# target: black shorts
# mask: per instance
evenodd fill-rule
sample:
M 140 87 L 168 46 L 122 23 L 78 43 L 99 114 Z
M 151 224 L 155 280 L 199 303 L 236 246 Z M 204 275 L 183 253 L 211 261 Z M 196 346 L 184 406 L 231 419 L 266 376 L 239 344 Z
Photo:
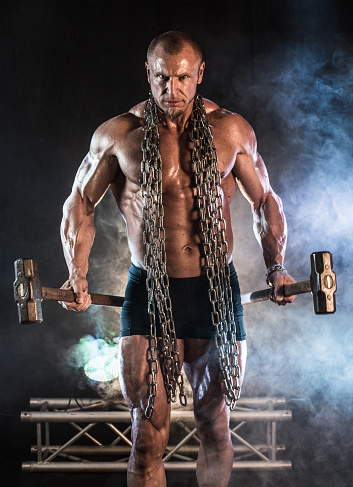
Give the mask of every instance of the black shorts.
M 189 278 L 169 278 L 169 291 L 171 299 L 176 334 L 177 338 L 199 338 L 210 339 L 214 337 L 216 329 L 211 320 L 211 304 L 209 298 L 209 281 L 206 275 Z M 146 272 L 132 264 L 129 270 L 129 276 L 120 318 L 120 337 L 135 335 L 150 335 L 150 326 L 148 312 L 148 297 L 146 287 Z M 246 336 L 243 321 L 243 309 L 241 302 L 238 278 L 233 263 L 230 263 L 230 279 L 232 291 L 236 336 L 236 340 L 245 340 Z M 161 330 L 157 320 L 157 336 L 161 336 Z

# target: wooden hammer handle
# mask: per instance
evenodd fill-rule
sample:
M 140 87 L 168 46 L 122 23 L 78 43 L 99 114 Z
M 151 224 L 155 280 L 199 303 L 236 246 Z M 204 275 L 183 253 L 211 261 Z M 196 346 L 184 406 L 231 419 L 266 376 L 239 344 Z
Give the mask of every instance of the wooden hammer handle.
M 42 300 L 51 300 L 60 301 L 71 302 L 75 301 L 75 296 L 73 290 L 67 290 L 54 288 L 42 287 Z M 90 293 L 92 304 L 110 306 L 121 307 L 123 306 L 124 298 L 119 296 L 104 295 L 102 294 Z
M 311 285 L 309 280 L 290 284 L 283 286 L 283 290 L 284 296 L 290 296 L 304 293 L 311 292 Z M 246 294 L 241 295 L 241 301 L 243 305 L 252 303 L 257 302 L 268 300 L 271 292 L 271 288 L 265 289 Z

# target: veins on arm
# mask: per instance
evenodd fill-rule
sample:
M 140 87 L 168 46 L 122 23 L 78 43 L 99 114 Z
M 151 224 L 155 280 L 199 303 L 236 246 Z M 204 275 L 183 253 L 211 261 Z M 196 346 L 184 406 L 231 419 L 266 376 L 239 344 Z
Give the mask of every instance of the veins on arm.
M 117 159 L 111 154 L 112 142 L 109 137 L 103 136 L 97 131 L 93 138 L 89 152 L 83 161 L 77 173 L 70 195 L 64 204 L 61 228 L 61 237 L 65 258 L 69 271 L 70 277 L 85 277 L 88 270 L 88 259 L 95 235 L 94 214 L 95 208 L 106 192 L 114 178 L 118 169 Z
M 253 130 L 247 125 L 245 133 L 243 148 L 237 155 L 235 164 L 233 168 L 233 172 L 237 180 L 240 190 L 252 206 L 253 220 L 253 229 L 256 237 L 263 250 L 263 255 L 267 268 L 276 263 L 283 264 L 286 245 L 287 233 L 286 220 L 284 214 L 281 200 L 271 187 L 266 167 L 260 155 L 257 151 L 256 139 Z

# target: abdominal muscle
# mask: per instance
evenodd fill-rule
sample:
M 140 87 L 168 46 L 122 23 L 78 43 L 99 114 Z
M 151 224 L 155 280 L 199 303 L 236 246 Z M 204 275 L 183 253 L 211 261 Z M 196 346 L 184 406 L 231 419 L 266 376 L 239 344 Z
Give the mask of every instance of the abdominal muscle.
M 203 249 L 203 243 L 200 231 L 196 234 L 186 231 L 190 228 L 180 226 L 179 229 L 174 229 L 170 231 L 166 228 L 166 242 L 167 264 L 167 269 L 169 277 L 195 277 L 206 273 L 206 261 Z M 228 245 L 228 252 L 227 259 L 228 263 L 231 262 L 233 241 L 231 230 L 226 231 L 226 237 Z
M 180 278 L 196 277 L 205 273 L 205 259 L 203 249 L 203 241 L 200 229 L 199 211 L 195 207 L 195 198 L 187 191 L 188 197 L 179 191 L 178 194 L 166 194 L 163 199 L 164 213 L 165 245 L 166 250 L 167 272 L 169 277 Z M 145 248 L 143 244 L 143 237 L 144 225 L 142 219 L 142 207 L 139 209 L 135 208 L 133 215 L 125 209 L 125 214 L 128 231 L 128 235 L 129 245 L 132 256 L 132 261 L 137 267 L 145 268 L 144 264 Z M 228 263 L 231 259 L 233 243 L 233 237 L 230 225 L 230 216 L 228 208 L 223 208 L 223 216 L 226 221 L 226 238 L 228 245 Z M 136 217 L 141 215 L 141 219 Z

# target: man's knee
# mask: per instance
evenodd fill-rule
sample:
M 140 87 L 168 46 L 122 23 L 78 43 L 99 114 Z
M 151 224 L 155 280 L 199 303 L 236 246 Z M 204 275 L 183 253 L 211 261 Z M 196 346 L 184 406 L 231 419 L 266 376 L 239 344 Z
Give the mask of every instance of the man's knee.
M 204 409 L 197 410 L 196 407 L 194 413 L 195 421 L 199 437 L 204 445 L 209 445 L 217 450 L 221 450 L 227 446 L 231 440 L 229 424 L 229 414 L 227 406 L 224 403 L 224 408 L 218 409 L 212 411 Z
M 153 415 L 151 420 L 145 419 L 143 411 L 137 413 L 135 409 L 132 415 L 132 437 L 133 441 L 132 452 L 134 459 L 135 465 L 140 469 L 146 470 L 153 466 L 157 462 L 161 460 L 166 449 L 169 437 L 169 421 L 167 420 L 163 422 L 163 426 L 157 426 L 153 420 Z

